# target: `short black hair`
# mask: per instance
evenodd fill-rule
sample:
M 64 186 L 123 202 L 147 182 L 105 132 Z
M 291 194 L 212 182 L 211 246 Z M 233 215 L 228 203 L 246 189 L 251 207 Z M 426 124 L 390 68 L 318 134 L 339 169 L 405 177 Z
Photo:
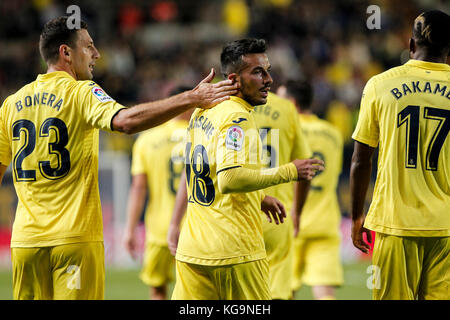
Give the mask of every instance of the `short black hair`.
M 450 16 L 439 10 L 431 10 L 422 13 L 414 21 L 412 32 L 413 38 L 418 46 L 425 47 L 430 55 L 434 57 L 439 57 L 446 53 L 450 50 Z
M 304 80 L 288 80 L 285 85 L 286 89 L 286 94 L 291 97 L 295 99 L 296 103 L 303 109 L 308 110 L 310 109 L 312 104 L 314 91 L 313 88 L 309 82 Z
M 65 44 L 73 48 L 77 47 L 76 46 L 77 34 L 78 29 L 70 29 L 67 24 L 68 16 L 60 16 L 49 21 L 45 24 L 42 31 L 40 36 L 39 47 L 40 52 L 42 57 L 46 63 L 54 63 L 58 60 L 59 54 L 59 49 L 60 45 Z M 84 21 L 80 21 L 80 27 L 83 29 L 87 29 L 87 23 Z
M 227 43 L 223 48 L 221 55 L 221 67 L 223 76 L 226 77 L 231 73 L 235 72 L 239 72 L 242 66 L 243 62 L 242 57 L 247 54 L 260 53 L 265 53 L 267 48 L 266 41 L 262 39 L 247 38 L 245 39 L 238 40 Z

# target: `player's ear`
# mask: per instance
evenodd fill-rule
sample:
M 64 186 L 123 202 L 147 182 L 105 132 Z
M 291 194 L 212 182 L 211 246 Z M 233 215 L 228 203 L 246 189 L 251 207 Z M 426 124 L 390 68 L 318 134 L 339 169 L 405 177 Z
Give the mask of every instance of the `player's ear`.
M 235 83 L 240 81 L 240 77 L 239 76 L 237 73 L 231 73 L 229 74 L 228 74 L 227 78 L 229 79 L 227 80 L 232 80 L 234 84 Z
M 63 44 L 59 46 L 59 56 L 62 60 L 67 62 L 71 62 L 72 49 L 67 45 Z

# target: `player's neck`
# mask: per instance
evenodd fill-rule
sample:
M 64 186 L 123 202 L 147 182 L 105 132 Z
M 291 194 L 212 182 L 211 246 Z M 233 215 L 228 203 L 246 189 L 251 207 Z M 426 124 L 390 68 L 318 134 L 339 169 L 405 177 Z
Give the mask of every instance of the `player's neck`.
M 412 59 L 428 62 L 439 63 L 446 63 L 446 55 L 444 58 L 443 56 L 441 57 L 430 56 L 425 50 L 416 50 L 412 55 Z
M 64 71 L 74 78 L 76 81 L 77 79 L 77 78 L 74 72 L 68 67 L 57 63 L 58 64 L 53 64 L 48 66 L 47 73 L 49 73 L 57 71 Z

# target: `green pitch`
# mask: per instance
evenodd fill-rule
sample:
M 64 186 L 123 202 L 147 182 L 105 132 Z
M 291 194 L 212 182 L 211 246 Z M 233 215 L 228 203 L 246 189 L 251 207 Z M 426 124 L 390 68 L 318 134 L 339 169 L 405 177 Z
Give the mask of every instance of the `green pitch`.
M 144 300 L 149 298 L 149 290 L 147 286 L 142 283 L 138 277 L 139 270 L 135 269 L 131 270 L 107 269 L 106 274 L 105 295 L 105 299 L 110 300 Z M 371 300 L 371 291 L 366 287 L 366 283 L 369 276 L 365 271 L 371 262 L 362 262 L 360 263 L 345 264 L 344 269 L 345 284 L 336 291 L 337 299 L 342 300 Z M 12 278 L 11 271 L 7 270 L 0 270 L 0 300 L 8 300 L 12 299 Z M 308 300 L 312 299 L 311 288 L 305 286 L 297 292 L 295 298 L 301 300 Z

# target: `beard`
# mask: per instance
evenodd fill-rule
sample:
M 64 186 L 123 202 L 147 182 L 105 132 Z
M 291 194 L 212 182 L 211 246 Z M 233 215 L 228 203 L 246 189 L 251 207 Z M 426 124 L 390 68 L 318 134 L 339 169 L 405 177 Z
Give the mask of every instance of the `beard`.
M 253 106 L 265 104 L 267 102 L 267 98 L 263 97 L 260 92 L 259 88 L 252 87 L 250 86 L 241 78 L 241 87 L 240 91 L 243 99 Z

